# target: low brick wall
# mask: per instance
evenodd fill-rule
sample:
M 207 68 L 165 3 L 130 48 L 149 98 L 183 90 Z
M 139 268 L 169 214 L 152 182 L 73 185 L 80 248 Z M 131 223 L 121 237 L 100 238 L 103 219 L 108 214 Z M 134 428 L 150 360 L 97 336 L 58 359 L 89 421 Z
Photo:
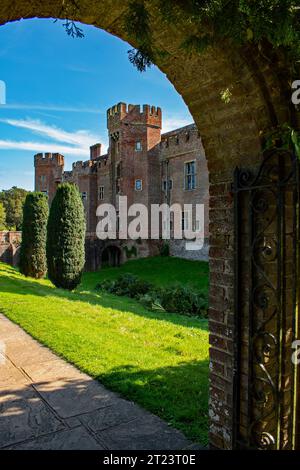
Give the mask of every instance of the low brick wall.
M 10 231 L 12 232 L 6 231 L 0 231 L 0 261 L 9 264 L 13 266 L 17 266 L 19 262 L 19 254 L 22 235 L 22 232 Z

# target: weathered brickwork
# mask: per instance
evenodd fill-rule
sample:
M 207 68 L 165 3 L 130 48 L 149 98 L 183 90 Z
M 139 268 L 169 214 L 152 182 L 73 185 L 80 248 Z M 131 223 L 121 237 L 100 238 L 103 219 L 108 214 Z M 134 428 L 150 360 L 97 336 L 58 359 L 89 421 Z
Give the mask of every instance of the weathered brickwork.
M 19 255 L 21 240 L 21 232 L 17 232 L 13 231 L 10 232 L 6 231 L 0 231 L 0 261 L 9 264 L 13 266 L 17 266 L 19 261 Z
M 81 192 L 86 215 L 87 231 L 86 249 L 87 269 L 98 269 L 101 264 L 101 252 L 112 246 L 111 251 L 115 253 L 115 245 L 119 246 L 121 254 L 118 258 L 121 263 L 130 257 L 143 257 L 159 253 L 160 241 L 148 240 L 150 236 L 151 205 L 164 203 L 173 204 L 205 204 L 205 246 L 198 250 L 186 250 L 186 240 L 170 240 L 170 255 L 194 259 L 208 259 L 208 172 L 204 151 L 198 131 L 194 124 L 162 135 L 162 109 L 149 106 L 127 105 L 121 102 L 107 111 L 107 125 L 109 136 L 109 148 L 107 154 L 101 156 L 101 144 L 95 144 L 90 149 L 90 160 L 74 162 L 71 171 L 64 171 L 64 157 L 56 154 L 35 155 L 35 189 L 48 193 L 50 205 L 54 196 L 57 184 L 64 181 L 76 184 Z M 119 212 L 119 196 L 127 195 L 128 208 L 133 204 L 142 204 L 148 208 L 149 218 L 149 226 L 148 237 L 137 241 L 123 240 L 113 243 L 96 240 L 96 228 L 98 220 L 96 214 L 98 205 L 106 203 L 113 204 Z M 187 165 L 193 163 L 193 175 L 187 176 Z M 193 214 L 192 229 L 196 230 L 194 209 Z M 133 217 L 128 217 L 129 224 Z M 113 264 L 116 258 L 111 257 Z
M 193 25 L 186 23 L 184 14 L 175 26 L 163 21 L 158 13 L 156 0 L 146 0 L 150 16 L 150 27 L 154 49 L 163 52 L 156 57 L 156 64 L 169 79 L 189 107 L 201 136 L 207 158 L 210 182 L 210 275 L 212 280 L 209 317 L 213 335 L 210 353 L 211 376 L 210 383 L 210 441 L 212 446 L 222 449 L 230 449 L 233 445 L 233 379 L 234 360 L 230 344 L 235 339 L 232 277 L 234 273 L 232 240 L 234 235 L 233 208 L 231 188 L 235 166 L 257 169 L 261 160 L 261 136 L 264 131 L 286 122 L 292 122 L 294 128 L 300 127 L 299 113 L 295 111 L 290 99 L 291 92 L 290 87 L 291 78 L 288 74 L 290 63 L 282 51 L 277 52 L 262 44 L 259 50 L 255 44 L 243 48 L 229 41 L 215 41 L 214 45 L 202 54 L 182 48 L 182 44 L 193 32 Z M 94 0 L 77 0 L 78 9 L 74 14 L 74 19 L 101 28 L 137 47 L 134 39 L 125 32 L 123 19 L 131 0 L 105 0 L 101 2 Z M 62 17 L 61 0 L 42 2 L 38 0 L 21 0 L 17 2 L 2 0 L 0 8 L 0 23 L 32 17 Z M 220 98 L 222 91 L 227 89 L 231 92 L 230 103 L 224 103 Z M 225 341 L 216 345 L 214 336 Z
M 183 205 L 186 204 L 204 204 L 204 244 L 203 248 L 195 251 L 185 249 L 186 240 L 176 240 L 172 239 L 170 242 L 170 251 L 171 255 L 183 257 L 189 259 L 208 260 L 209 213 L 209 208 L 208 204 L 209 196 L 207 163 L 204 150 L 198 130 L 196 126 L 193 124 L 177 130 L 169 132 L 163 135 L 160 144 L 161 184 L 162 197 L 161 201 L 170 205 L 177 204 Z M 188 163 L 195 163 L 194 187 L 189 188 L 187 179 L 186 170 Z M 193 210 L 192 223 L 192 230 L 196 229 L 195 223 L 196 215 Z

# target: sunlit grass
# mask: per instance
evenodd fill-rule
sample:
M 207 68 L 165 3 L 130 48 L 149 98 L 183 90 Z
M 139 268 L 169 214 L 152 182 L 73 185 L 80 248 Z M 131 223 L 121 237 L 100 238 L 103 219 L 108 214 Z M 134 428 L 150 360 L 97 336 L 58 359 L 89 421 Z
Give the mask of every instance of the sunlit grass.
M 0 263 L 0 311 L 58 354 L 74 364 L 80 369 L 99 380 L 109 388 L 138 403 L 145 408 L 163 418 L 182 431 L 189 437 L 205 444 L 207 440 L 208 380 L 208 342 L 207 321 L 174 314 L 148 312 L 138 303 L 132 300 L 98 292 L 91 289 L 102 279 L 118 275 L 119 269 L 107 269 L 97 273 L 89 273 L 84 276 L 82 286 L 75 292 L 68 292 L 54 288 L 48 280 L 38 281 L 24 277 L 11 267 Z M 148 260 L 133 261 L 121 269 L 131 272 L 131 266 L 139 270 L 139 274 L 160 282 L 168 283 L 176 277 L 184 282 L 184 274 L 189 275 L 188 281 L 194 282 L 196 276 L 206 278 L 198 280 L 201 285 L 207 285 L 207 270 L 201 263 L 191 262 L 195 267 L 195 273 L 179 262 L 170 269 L 170 259 L 155 258 Z

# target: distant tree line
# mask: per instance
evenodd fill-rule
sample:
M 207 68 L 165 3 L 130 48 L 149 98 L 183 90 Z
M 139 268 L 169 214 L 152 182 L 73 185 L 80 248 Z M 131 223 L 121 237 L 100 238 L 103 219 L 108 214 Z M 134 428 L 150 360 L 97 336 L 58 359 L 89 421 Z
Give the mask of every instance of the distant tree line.
M 0 191 L 0 230 L 20 231 L 22 230 L 23 212 L 23 207 L 28 191 L 24 189 L 14 186 L 10 189 Z

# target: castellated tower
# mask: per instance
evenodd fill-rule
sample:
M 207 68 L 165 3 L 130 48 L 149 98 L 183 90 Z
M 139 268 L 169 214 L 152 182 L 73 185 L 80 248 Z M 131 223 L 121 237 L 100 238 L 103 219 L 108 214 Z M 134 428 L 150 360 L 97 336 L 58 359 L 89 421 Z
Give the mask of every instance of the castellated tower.
M 60 154 L 56 153 L 39 153 L 34 156 L 35 174 L 35 191 L 39 191 L 43 192 L 48 195 L 49 200 L 49 204 L 51 204 L 56 191 L 57 186 L 62 182 L 64 169 L 64 156 Z
M 160 177 L 159 154 L 159 144 L 161 140 L 162 114 L 161 109 L 153 106 L 145 105 L 142 108 L 138 105 L 126 105 L 124 102 L 117 105 L 107 110 L 107 125 L 109 134 L 110 150 L 109 149 L 111 167 L 112 203 L 118 205 L 118 195 L 126 195 L 128 198 L 128 205 L 135 203 L 142 203 L 148 207 L 153 203 L 159 203 Z

